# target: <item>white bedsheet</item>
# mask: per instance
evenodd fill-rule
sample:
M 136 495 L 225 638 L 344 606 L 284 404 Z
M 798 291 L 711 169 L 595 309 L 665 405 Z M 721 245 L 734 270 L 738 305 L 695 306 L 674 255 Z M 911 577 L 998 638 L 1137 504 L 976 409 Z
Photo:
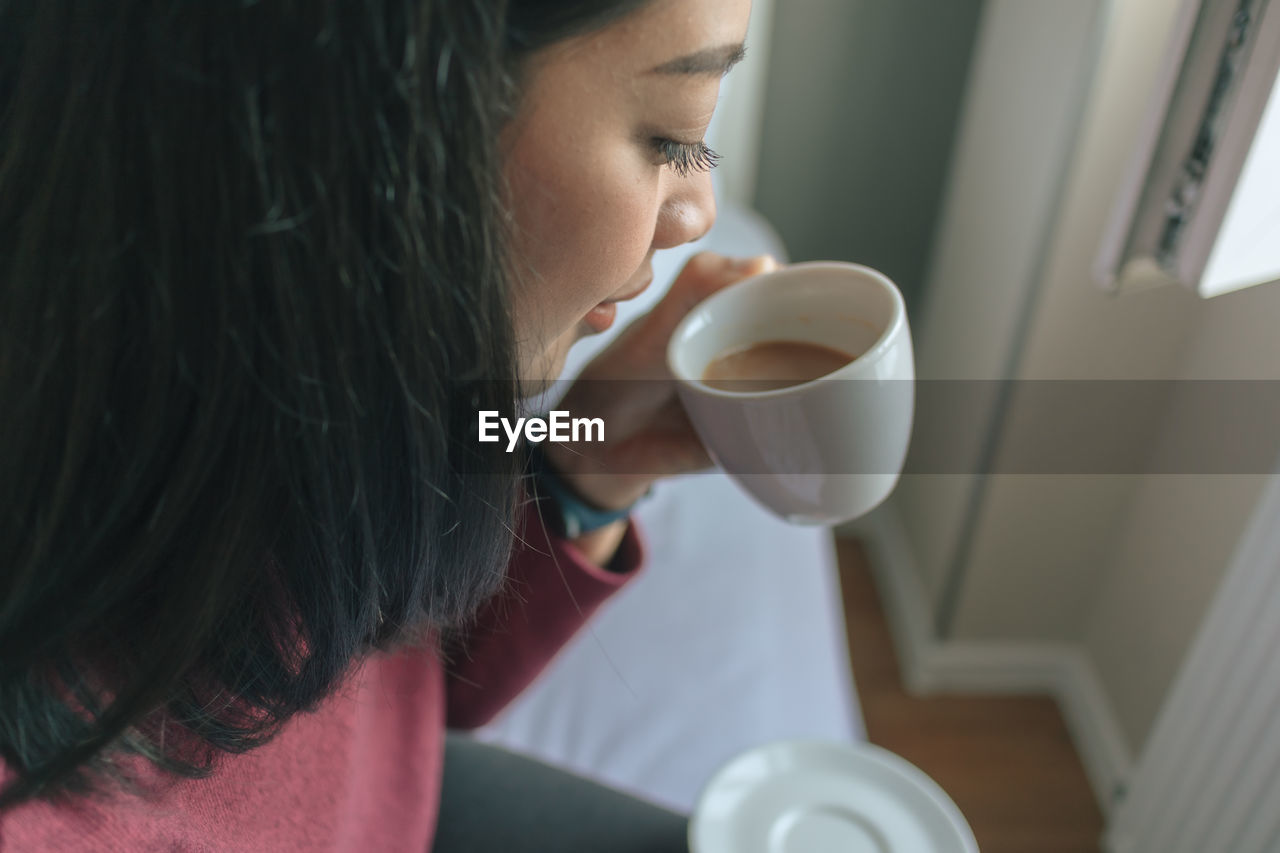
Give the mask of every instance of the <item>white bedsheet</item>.
M 848 664 L 832 542 L 828 530 L 790 526 L 765 512 L 723 474 L 710 472 L 660 483 L 635 516 L 650 554 L 645 572 L 609 602 L 514 705 L 477 735 L 684 811 L 690 811 L 703 784 L 731 757 L 761 743 L 788 738 L 859 740 L 865 738 Z M 781 246 L 769 228 L 750 214 L 726 209 L 710 235 L 691 247 L 655 258 L 655 284 L 668 282 L 691 252 L 706 248 L 738 256 L 771 252 L 783 258 Z M 571 376 L 613 337 L 608 335 L 586 342 L 572 354 L 566 373 Z M 626 305 L 613 332 L 660 299 L 662 288 L 656 286 L 633 305 Z

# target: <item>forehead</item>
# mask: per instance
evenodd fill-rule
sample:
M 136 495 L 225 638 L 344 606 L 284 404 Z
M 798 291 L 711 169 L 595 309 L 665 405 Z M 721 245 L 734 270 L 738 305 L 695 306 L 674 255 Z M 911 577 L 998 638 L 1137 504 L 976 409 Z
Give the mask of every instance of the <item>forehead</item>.
M 751 6 L 750 0 L 653 0 L 636 11 L 602 29 L 566 40 L 548 50 L 547 60 L 571 60 L 619 75 L 640 79 L 665 76 L 654 71 L 673 60 L 713 48 L 740 45 L 745 37 Z

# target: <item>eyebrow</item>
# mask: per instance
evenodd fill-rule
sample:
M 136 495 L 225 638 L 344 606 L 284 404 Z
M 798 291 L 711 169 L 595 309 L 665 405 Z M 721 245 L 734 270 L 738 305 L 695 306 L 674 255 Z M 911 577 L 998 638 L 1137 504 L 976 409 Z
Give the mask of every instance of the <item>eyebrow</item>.
M 648 73 L 668 75 L 710 75 L 723 76 L 746 55 L 745 43 L 723 45 L 702 50 L 670 60 L 651 69 Z

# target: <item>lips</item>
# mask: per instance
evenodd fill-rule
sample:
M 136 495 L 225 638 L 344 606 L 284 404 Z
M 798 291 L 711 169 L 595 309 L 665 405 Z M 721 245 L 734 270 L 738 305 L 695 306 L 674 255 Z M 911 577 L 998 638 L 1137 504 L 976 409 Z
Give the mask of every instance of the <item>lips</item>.
M 653 280 L 653 271 L 649 270 L 645 279 L 640 285 L 630 291 L 603 301 L 601 304 L 608 304 L 626 301 L 636 298 L 644 292 L 651 284 Z

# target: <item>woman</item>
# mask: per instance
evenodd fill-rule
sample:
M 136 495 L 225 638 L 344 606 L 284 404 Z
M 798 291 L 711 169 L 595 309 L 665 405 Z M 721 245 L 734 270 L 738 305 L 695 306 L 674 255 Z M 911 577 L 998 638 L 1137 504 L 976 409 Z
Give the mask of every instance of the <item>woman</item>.
M 698 238 L 715 217 L 704 136 L 724 72 L 741 54 L 750 0 L 658 0 L 622 2 L 272 2 L 189 5 L 77 0 L 0 1 L 0 122 L 0 525 L 0 847 L 11 849 L 683 850 L 684 819 L 493 749 L 446 737 L 445 728 L 481 725 L 519 692 L 600 602 L 634 575 L 641 557 L 625 511 L 658 477 L 707 464 L 669 389 L 629 382 L 575 386 L 564 406 L 609 424 L 611 444 L 591 457 L 549 447 L 532 486 L 519 484 L 526 457 L 476 440 L 478 410 L 514 411 L 519 393 L 555 376 L 572 341 L 612 324 L 616 305 L 648 285 L 652 252 Z M 706 294 L 766 265 L 701 255 L 685 269 L 666 298 L 588 369 L 595 378 L 662 377 L 662 350 L 675 323 Z M 568 540 L 558 517 L 589 521 Z

